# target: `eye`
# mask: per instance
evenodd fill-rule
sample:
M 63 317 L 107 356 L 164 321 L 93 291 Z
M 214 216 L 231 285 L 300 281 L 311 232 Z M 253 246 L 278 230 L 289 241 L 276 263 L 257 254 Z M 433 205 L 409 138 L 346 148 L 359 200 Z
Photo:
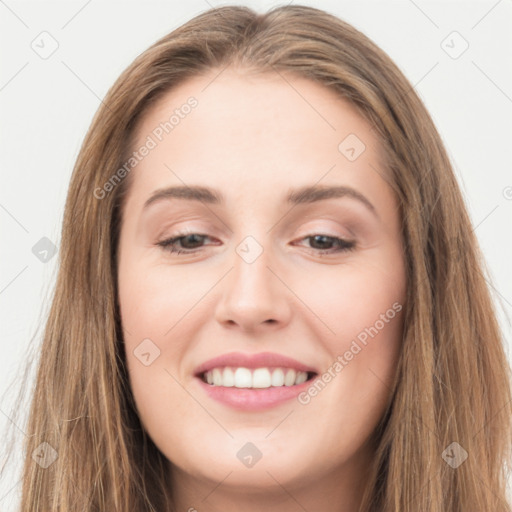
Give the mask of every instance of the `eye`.
M 161 241 L 156 244 L 161 247 L 166 251 L 175 254 L 189 254 L 197 252 L 197 249 L 200 249 L 206 239 L 210 239 L 208 235 L 196 233 L 188 233 L 184 234 L 179 234 L 173 237 Z M 322 234 L 315 234 L 304 237 L 300 240 L 309 240 L 312 247 L 318 255 L 328 254 L 354 250 L 356 245 L 355 241 L 346 240 L 341 238 Z
M 181 254 L 184 253 L 191 253 L 196 252 L 195 249 L 197 249 L 205 238 L 210 238 L 206 235 L 197 233 L 188 233 L 184 234 L 180 234 L 174 237 L 160 241 L 156 244 L 161 247 L 165 250 L 171 253 Z M 178 241 L 181 244 L 182 250 L 177 245 Z
M 354 250 L 356 245 L 355 241 L 346 240 L 338 237 L 321 234 L 315 234 L 304 237 L 302 240 L 309 240 L 311 245 L 317 254 L 328 254 Z

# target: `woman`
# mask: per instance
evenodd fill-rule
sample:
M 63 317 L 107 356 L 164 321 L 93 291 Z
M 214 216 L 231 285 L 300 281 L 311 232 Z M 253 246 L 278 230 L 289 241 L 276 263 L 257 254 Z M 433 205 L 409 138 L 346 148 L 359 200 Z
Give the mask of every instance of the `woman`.
M 509 371 L 470 222 L 441 139 L 415 91 L 386 54 L 350 25 L 317 9 L 287 5 L 260 16 L 245 7 L 223 7 L 203 13 L 156 43 L 130 65 L 106 96 L 85 139 L 73 173 L 65 211 L 58 282 L 45 334 L 29 422 L 21 510 L 242 510 L 403 511 L 511 511 L 505 495 L 506 463 L 510 460 L 511 402 Z

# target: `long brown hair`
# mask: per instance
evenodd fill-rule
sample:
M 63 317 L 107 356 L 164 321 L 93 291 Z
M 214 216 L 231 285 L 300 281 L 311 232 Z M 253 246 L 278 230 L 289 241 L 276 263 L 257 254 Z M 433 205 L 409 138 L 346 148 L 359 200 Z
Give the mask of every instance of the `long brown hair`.
M 434 124 L 410 83 L 384 51 L 346 22 L 315 8 L 291 5 L 260 14 L 244 7 L 223 7 L 206 11 L 152 45 L 123 72 L 102 102 L 82 145 L 72 176 L 65 208 L 58 277 L 42 345 L 27 429 L 21 508 L 23 512 L 129 511 L 172 510 L 166 460 L 146 434 L 135 411 L 126 368 L 122 329 L 117 301 L 117 247 L 123 200 L 131 180 L 121 179 L 106 193 L 98 193 L 128 159 L 138 124 L 146 109 L 165 93 L 188 78 L 232 65 L 261 72 L 287 72 L 316 81 L 350 101 L 371 125 L 381 141 L 387 171 L 400 208 L 408 285 L 401 355 L 389 407 L 375 432 L 376 450 L 360 512 L 436 512 L 511 511 L 505 494 L 512 435 L 512 404 L 510 372 L 487 283 L 485 266 L 447 154 Z M 31 455 L 46 442 L 58 456 L 46 469 L 36 463 Z M 43 458 L 53 454 L 45 444 Z

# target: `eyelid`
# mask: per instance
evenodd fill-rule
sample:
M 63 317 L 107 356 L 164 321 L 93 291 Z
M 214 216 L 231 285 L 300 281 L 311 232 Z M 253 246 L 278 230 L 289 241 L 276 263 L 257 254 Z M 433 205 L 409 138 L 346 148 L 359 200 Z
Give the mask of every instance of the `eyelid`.
M 326 249 L 321 249 L 310 247 L 308 252 L 312 253 L 318 257 L 322 257 L 339 256 L 345 253 L 355 250 L 358 246 L 356 240 L 334 235 L 327 234 L 320 231 L 312 231 L 296 239 L 292 242 L 301 242 L 305 240 L 312 240 L 318 237 L 323 237 L 329 239 L 334 246 Z M 168 238 L 159 241 L 155 244 L 160 247 L 165 251 L 172 255 L 179 256 L 181 254 L 187 256 L 192 256 L 202 252 L 202 250 L 212 245 L 201 245 L 197 247 L 189 249 L 185 248 L 181 249 L 176 249 L 174 245 L 190 235 L 196 235 L 203 240 L 213 238 L 206 234 L 194 231 L 189 231 L 185 233 L 178 233 Z M 214 243 L 213 245 L 219 245 Z
M 305 236 L 313 234 L 320 234 L 344 239 L 348 241 L 356 238 L 356 234 L 349 223 L 343 223 L 343 229 L 340 228 L 341 222 L 326 218 L 324 219 L 319 219 L 324 221 L 324 222 L 321 226 L 316 223 L 310 223 L 301 228 L 298 236 Z M 330 221 L 330 223 L 336 224 L 336 227 L 325 227 L 325 222 L 326 221 Z M 306 233 L 303 235 L 299 234 L 301 233 Z

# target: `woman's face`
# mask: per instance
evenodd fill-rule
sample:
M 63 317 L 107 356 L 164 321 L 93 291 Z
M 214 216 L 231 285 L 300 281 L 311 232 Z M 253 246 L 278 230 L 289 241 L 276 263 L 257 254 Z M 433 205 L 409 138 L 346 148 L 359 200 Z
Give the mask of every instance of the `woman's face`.
M 406 284 L 397 203 L 385 179 L 377 140 L 369 125 L 351 105 L 326 88 L 306 79 L 282 75 L 249 75 L 229 69 L 189 80 L 167 94 L 146 114 L 138 130 L 130 188 L 125 205 L 119 248 L 119 296 L 130 381 L 140 418 L 156 446 L 172 463 L 175 481 L 205 482 L 210 490 L 225 478 L 223 486 L 272 487 L 278 482 L 288 490 L 351 479 L 355 487 L 372 456 L 368 439 L 385 411 L 401 345 L 402 313 Z

